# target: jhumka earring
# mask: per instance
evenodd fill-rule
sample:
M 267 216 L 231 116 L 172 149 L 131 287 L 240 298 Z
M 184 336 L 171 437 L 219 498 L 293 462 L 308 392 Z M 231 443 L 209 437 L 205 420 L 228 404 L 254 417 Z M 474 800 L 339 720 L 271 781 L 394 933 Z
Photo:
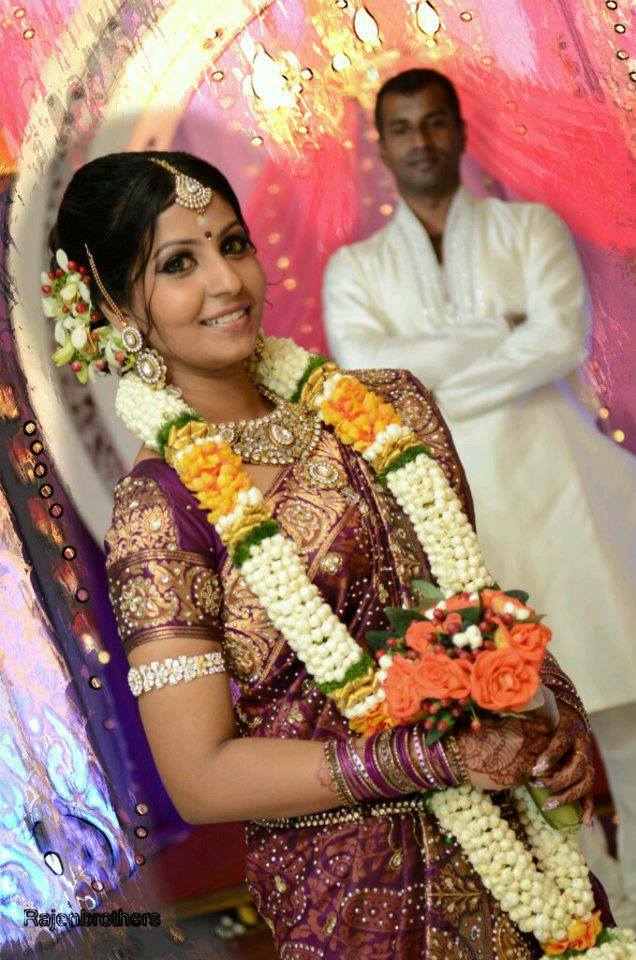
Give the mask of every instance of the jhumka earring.
M 95 262 L 87 245 L 85 244 L 89 264 L 97 285 L 103 296 L 122 326 L 121 339 L 125 349 L 135 359 L 135 371 L 142 381 L 158 391 L 166 386 L 167 370 L 163 359 L 155 348 L 144 348 L 143 336 L 138 328 L 129 323 L 106 289 L 97 270 Z
M 160 158 L 151 157 L 150 160 L 164 168 L 175 177 L 175 202 L 186 208 L 194 211 L 202 215 L 212 200 L 213 192 L 211 188 L 205 186 L 194 178 L 182 173 L 168 162 Z
M 253 352 L 254 356 L 257 361 L 261 360 L 265 346 L 265 338 L 263 333 L 262 328 L 259 328 L 256 339 L 255 346 Z

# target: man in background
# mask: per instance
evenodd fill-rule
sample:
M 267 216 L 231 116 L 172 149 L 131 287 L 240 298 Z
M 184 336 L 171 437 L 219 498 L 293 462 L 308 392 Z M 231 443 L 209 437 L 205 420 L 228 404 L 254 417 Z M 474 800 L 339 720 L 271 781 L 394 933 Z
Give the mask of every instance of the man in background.
M 584 277 L 570 234 L 558 216 L 544 205 L 474 198 L 460 182 L 460 160 L 467 138 L 456 90 L 447 78 L 433 70 L 409 70 L 387 81 L 378 93 L 376 112 L 380 156 L 395 178 L 400 196 L 393 221 L 369 238 L 339 249 L 327 264 L 323 292 L 326 328 L 331 350 L 341 367 L 392 367 L 409 369 L 433 392 L 450 428 L 472 488 L 481 545 L 493 575 L 504 588 L 525 588 L 553 631 L 552 652 L 571 675 L 591 715 L 593 729 L 601 748 L 619 818 L 620 870 L 607 853 L 602 828 L 581 832 L 590 864 L 604 882 L 620 921 L 631 926 L 636 920 L 636 698 L 635 590 L 636 576 L 636 461 L 587 424 L 555 382 L 575 370 L 587 355 Z

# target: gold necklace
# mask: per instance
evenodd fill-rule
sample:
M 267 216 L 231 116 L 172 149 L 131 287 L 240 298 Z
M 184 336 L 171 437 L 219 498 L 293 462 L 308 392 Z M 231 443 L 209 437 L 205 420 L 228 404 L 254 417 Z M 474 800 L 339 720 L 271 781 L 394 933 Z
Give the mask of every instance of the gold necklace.
M 290 403 L 260 385 L 258 390 L 275 405 L 275 409 L 263 417 L 256 419 L 214 424 L 210 424 L 214 431 L 218 432 L 244 462 L 255 464 L 276 465 L 289 465 L 306 459 L 314 450 L 320 437 L 321 423 L 317 415 L 302 403 Z

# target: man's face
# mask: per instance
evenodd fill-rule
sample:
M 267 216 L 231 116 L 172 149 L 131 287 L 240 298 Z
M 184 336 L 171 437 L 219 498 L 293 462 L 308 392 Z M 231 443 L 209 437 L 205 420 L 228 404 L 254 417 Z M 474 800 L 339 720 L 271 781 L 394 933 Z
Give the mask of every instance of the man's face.
M 463 121 L 458 121 L 441 86 L 433 83 L 424 89 L 410 94 L 390 93 L 381 100 L 382 126 L 379 148 L 383 162 L 395 176 L 400 192 L 410 194 L 443 194 L 458 184 L 460 158 L 465 145 L 465 133 Z

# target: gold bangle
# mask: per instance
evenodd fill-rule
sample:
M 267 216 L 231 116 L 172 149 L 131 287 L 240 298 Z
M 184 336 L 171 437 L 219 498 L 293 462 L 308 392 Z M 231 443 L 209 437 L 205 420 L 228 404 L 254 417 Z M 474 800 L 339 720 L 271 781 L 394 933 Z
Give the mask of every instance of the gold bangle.
M 411 779 L 405 772 L 399 759 L 394 752 L 393 731 L 389 729 L 381 732 L 378 736 L 380 743 L 380 755 L 384 754 L 384 757 L 386 766 L 382 768 L 382 773 L 392 787 L 401 794 L 408 794 L 414 792 L 417 788 Z
M 353 796 L 345 779 L 340 768 L 336 752 L 337 742 L 335 739 L 325 740 L 325 745 L 323 749 L 326 763 L 332 788 L 338 797 L 342 806 L 349 807 L 357 806 L 357 802 Z
M 452 734 L 444 738 L 455 764 L 454 770 L 453 765 L 449 764 L 454 775 L 458 782 L 457 787 L 470 782 L 470 778 L 458 744 L 455 736 Z
M 371 743 L 371 750 L 377 774 L 383 779 L 387 787 L 387 796 L 391 791 L 401 793 L 401 789 L 396 785 L 390 775 L 390 769 L 386 770 L 386 764 L 384 756 L 386 749 L 382 737 L 382 733 L 373 735 Z

